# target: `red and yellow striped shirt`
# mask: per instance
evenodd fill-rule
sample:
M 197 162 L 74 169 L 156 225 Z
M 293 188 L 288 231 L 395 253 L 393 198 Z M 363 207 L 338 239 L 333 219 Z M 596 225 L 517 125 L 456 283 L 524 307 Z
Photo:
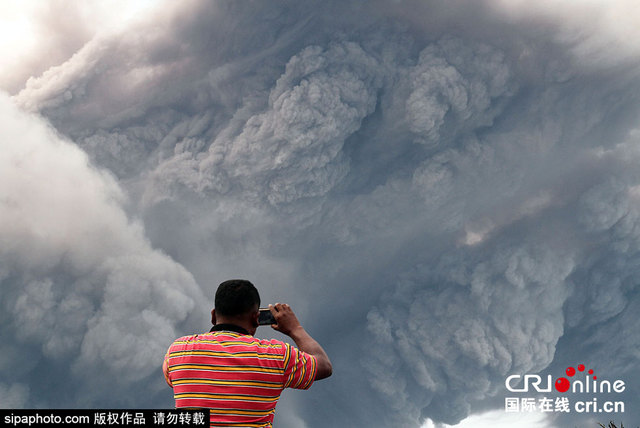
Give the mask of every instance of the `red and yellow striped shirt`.
M 250 335 L 227 331 L 214 331 L 209 333 L 180 337 L 170 346 L 165 357 L 163 369 L 167 382 L 173 389 L 177 408 L 210 408 L 211 427 L 271 427 L 277 402 L 284 388 L 308 389 L 315 379 L 317 364 L 316 358 L 282 341 L 258 339 Z

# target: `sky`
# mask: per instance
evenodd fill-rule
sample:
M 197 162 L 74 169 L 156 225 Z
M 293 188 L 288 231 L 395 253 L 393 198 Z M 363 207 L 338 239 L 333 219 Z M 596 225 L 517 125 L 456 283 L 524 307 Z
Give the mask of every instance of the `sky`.
M 278 427 L 594 427 L 612 420 L 632 426 L 640 419 L 640 109 L 640 7 L 633 1 L 408 0 L 242 1 L 0 1 L 0 284 L 0 406 L 10 408 L 170 408 L 174 401 L 160 371 L 163 354 L 175 337 L 207 330 L 216 285 L 229 278 L 247 278 L 256 284 L 264 302 L 289 302 L 307 330 L 324 346 L 333 362 L 334 374 L 306 391 L 286 391 L 277 406 Z M 509 375 L 584 381 L 588 369 L 601 381 L 624 381 L 624 391 L 600 393 L 509 391 Z M 569 398 L 571 411 L 506 411 L 506 399 Z M 580 412 L 579 403 L 624 402 L 624 412 Z M 257 336 L 287 339 L 263 327 Z M 572 377 L 565 370 L 585 366 Z

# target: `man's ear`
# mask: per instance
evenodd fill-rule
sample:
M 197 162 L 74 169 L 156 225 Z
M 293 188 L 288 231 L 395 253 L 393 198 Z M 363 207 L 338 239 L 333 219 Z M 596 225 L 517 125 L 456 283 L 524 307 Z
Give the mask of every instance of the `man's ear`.
M 259 325 L 258 318 L 259 320 L 259 310 L 258 310 L 252 314 L 251 321 L 253 326 L 257 328 Z
M 216 308 L 212 309 L 211 313 L 212 319 L 211 318 L 212 325 L 216 325 L 216 320 L 215 309 Z

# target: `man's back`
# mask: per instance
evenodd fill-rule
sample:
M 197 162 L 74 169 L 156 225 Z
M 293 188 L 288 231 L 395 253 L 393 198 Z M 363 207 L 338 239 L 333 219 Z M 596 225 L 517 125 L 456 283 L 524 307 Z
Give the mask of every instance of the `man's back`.
M 276 404 L 283 389 L 288 387 L 300 389 L 309 389 L 316 376 L 317 362 L 315 357 L 277 340 L 262 340 L 236 330 L 235 326 L 217 326 L 219 331 L 183 337 L 175 341 L 169 349 L 165 358 L 165 377 L 173 389 L 177 407 L 198 407 L 211 409 L 211 426 L 233 426 L 270 427 L 273 420 Z

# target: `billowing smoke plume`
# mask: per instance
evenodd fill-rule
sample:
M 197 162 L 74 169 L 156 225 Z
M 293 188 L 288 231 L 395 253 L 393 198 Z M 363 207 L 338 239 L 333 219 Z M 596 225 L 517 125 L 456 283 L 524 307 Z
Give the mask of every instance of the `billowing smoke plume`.
M 515 2 L 375 1 L 333 2 L 182 2 L 122 31 L 93 38 L 65 62 L 28 81 L 12 101 L 22 109 L 43 115 L 56 131 L 4 101 L 3 109 L 18 118 L 3 124 L 2 208 L 3 366 L 0 389 L 13 405 L 171 405 L 171 392 L 160 384 L 158 363 L 172 336 L 208 328 L 206 314 L 215 284 L 230 277 L 248 277 L 260 287 L 264 302 L 289 301 L 332 357 L 336 374 L 305 393 L 283 395 L 278 418 L 282 426 L 419 426 L 427 419 L 454 424 L 474 412 L 504 406 L 504 379 L 511 374 L 559 372 L 582 361 L 607 378 L 627 381 L 625 421 L 639 418 L 637 366 L 640 249 L 639 52 L 632 39 L 625 42 L 598 5 L 550 7 Z M 42 377 L 53 367 L 70 382 L 63 395 Z M 590 416 L 570 414 L 547 423 L 562 426 L 581 425 Z M 38 357 L 9 376 L 6 369 L 27 353 Z M 605 9 L 618 17 L 625 1 Z M 107 372 L 98 388 L 89 376 Z M 145 389 L 154 393 L 140 398 L 134 392 Z
M 86 405 L 105 398 L 102 392 L 95 392 L 95 387 L 112 384 L 113 392 L 128 392 L 131 385 L 155 372 L 164 343 L 177 334 L 176 328 L 194 317 L 194 312 L 201 308 L 197 301 L 201 293 L 192 276 L 182 267 L 159 251 L 153 249 L 144 235 L 140 223 L 129 220 L 123 208 L 125 197 L 111 174 L 92 168 L 85 153 L 59 136 L 39 118 L 19 111 L 4 94 L 0 101 L 3 135 L 0 159 L 1 227 L 0 234 L 3 336 L 2 387 L 8 400 L 2 404 L 12 407 L 31 405 L 64 406 L 69 398 L 52 393 L 62 384 L 69 385 L 67 393 L 75 403 Z M 137 399 L 131 396 L 111 402 L 132 403 Z

